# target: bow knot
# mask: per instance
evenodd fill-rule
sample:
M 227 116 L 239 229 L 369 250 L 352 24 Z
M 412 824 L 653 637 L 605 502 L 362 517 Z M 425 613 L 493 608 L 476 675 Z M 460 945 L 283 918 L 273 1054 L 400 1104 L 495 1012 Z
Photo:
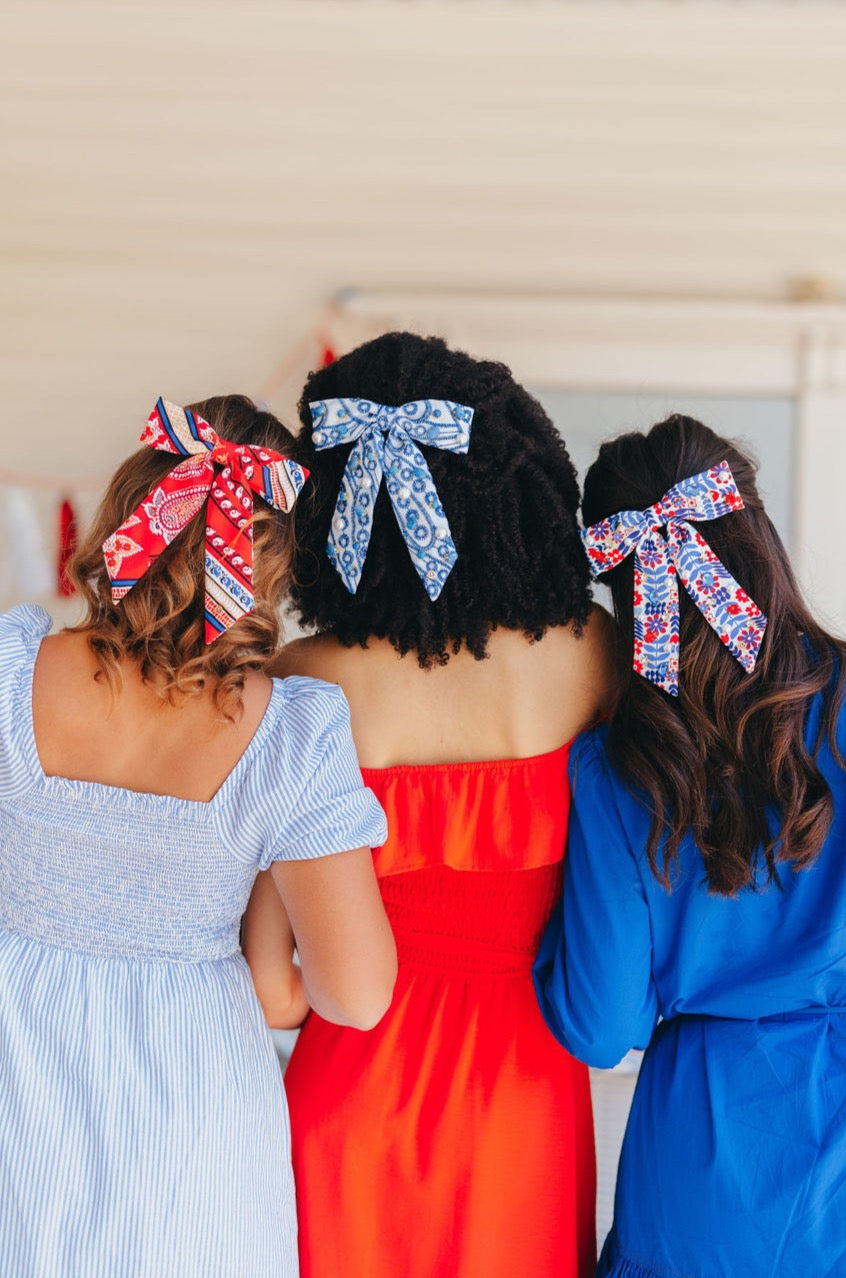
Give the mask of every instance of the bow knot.
M 594 577 L 619 564 L 634 551 L 634 670 L 672 695 L 678 696 L 679 644 L 678 579 L 714 631 L 748 673 L 754 669 L 767 623 L 766 617 L 735 580 L 691 522 L 712 520 L 743 508 L 744 504 L 727 461 L 677 484 L 654 505 L 642 511 L 623 511 L 587 528 L 581 534 Z
M 370 542 L 376 497 L 383 478 L 404 540 L 415 568 L 431 600 L 437 599 L 458 556 L 428 464 L 414 441 L 456 453 L 467 453 L 474 409 L 446 400 L 419 400 L 395 408 L 364 399 L 340 398 L 311 402 L 314 444 L 318 451 L 353 442 L 330 527 L 326 551 L 350 594 L 356 594 Z
M 282 511 L 290 511 L 309 472 L 274 450 L 235 443 L 220 438 L 205 420 L 160 397 L 141 436 L 141 442 L 157 450 L 178 454 L 184 457 L 103 545 L 114 603 L 124 597 L 205 504 L 206 508 L 205 637 L 207 644 L 254 608 L 252 521 L 255 495 Z
M 217 438 L 216 441 L 210 452 L 211 460 L 217 465 L 223 467 L 231 467 L 235 465 L 243 466 L 240 449 L 232 446 Z

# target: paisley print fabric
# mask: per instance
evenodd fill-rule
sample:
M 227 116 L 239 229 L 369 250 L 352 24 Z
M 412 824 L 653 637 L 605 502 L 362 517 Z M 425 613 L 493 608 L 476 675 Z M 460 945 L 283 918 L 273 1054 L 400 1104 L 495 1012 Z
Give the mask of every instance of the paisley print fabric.
M 126 595 L 172 541 L 205 506 L 206 516 L 205 595 L 205 637 L 208 644 L 255 607 L 252 585 L 253 551 L 253 505 L 256 494 L 281 511 L 291 510 L 309 471 L 271 449 L 235 444 L 219 438 L 207 422 L 193 413 L 160 398 L 141 436 L 141 443 L 185 457 L 102 545 L 115 603 Z
M 395 408 L 364 399 L 338 398 L 311 402 L 314 448 L 321 450 L 354 442 L 343 477 L 327 543 L 327 553 L 350 594 L 356 594 L 370 541 L 376 499 L 383 476 L 395 514 L 415 568 L 431 600 L 437 599 L 456 561 L 457 553 L 446 517 L 427 462 L 414 441 L 456 453 L 467 453 L 474 409 L 446 400 L 419 400 Z
M 630 553 L 634 552 L 634 671 L 673 695 L 678 696 L 679 644 L 678 579 L 720 639 L 748 673 L 754 669 L 768 619 L 735 580 L 690 521 L 713 520 L 743 508 L 743 502 L 727 461 L 675 485 L 658 503 L 643 511 L 623 511 L 587 528 L 581 535 L 594 577 L 620 564 Z

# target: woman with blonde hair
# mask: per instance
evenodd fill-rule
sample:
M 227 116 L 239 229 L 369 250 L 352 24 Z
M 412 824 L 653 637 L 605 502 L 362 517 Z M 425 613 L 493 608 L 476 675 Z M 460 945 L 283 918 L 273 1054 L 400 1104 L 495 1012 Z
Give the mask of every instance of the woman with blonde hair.
M 0 617 L 0 1266 L 16 1278 L 140 1278 L 292 1278 L 297 1273 L 296 1224 L 286 1105 L 274 1049 L 239 948 L 239 922 L 257 871 L 269 868 L 289 919 L 287 984 L 293 992 L 294 935 L 309 999 L 330 1020 L 363 1028 L 377 1021 L 390 1001 L 396 955 L 373 874 L 369 846 L 385 836 L 380 806 L 362 784 L 341 691 L 314 679 L 271 680 L 265 672 L 280 643 L 277 609 L 289 582 L 294 542 L 289 512 L 306 475 L 286 456 L 291 437 L 278 421 L 241 396 L 225 396 L 183 409 L 159 400 L 136 452 L 117 470 L 71 572 L 87 608 L 82 624 L 52 636 L 48 614 L 27 604 Z

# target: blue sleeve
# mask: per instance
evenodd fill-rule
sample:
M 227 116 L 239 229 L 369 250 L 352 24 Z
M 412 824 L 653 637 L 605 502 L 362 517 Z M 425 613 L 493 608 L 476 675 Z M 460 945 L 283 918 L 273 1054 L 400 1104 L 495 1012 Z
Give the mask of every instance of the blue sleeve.
M 388 834 L 383 810 L 372 792 L 364 786 L 351 733 L 349 707 L 339 686 L 312 679 L 292 678 L 285 681 L 288 694 L 286 719 L 287 785 L 279 790 L 272 837 L 261 858 L 260 868 L 265 869 L 275 860 L 302 860 L 384 843 Z
M 575 742 L 570 762 L 572 796 L 563 894 L 545 932 L 534 968 L 535 986 L 543 1015 L 556 1038 L 576 1057 L 595 1067 L 612 1067 L 632 1048 L 648 1045 L 659 1013 L 651 967 L 652 949 L 649 912 L 640 874 L 617 804 L 617 784 L 608 770 L 593 732 Z
M 0 802 L 13 800 L 31 788 L 42 773 L 34 738 L 32 703 L 32 673 L 40 642 L 51 628 L 52 619 L 43 609 L 35 605 L 21 605 L 0 615 Z

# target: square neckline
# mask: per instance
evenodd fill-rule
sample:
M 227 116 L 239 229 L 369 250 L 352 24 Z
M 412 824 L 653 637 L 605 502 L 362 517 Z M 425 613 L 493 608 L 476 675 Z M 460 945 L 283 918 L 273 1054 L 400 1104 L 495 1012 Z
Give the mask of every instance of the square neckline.
M 24 722 L 31 749 L 30 753 L 35 780 L 46 788 L 57 788 L 106 803 L 119 795 L 146 806 L 179 805 L 182 809 L 200 812 L 211 812 L 225 801 L 232 787 L 263 744 L 277 719 L 283 691 L 283 681 L 273 678 L 270 696 L 262 716 L 244 749 L 209 800 L 190 799 L 174 794 L 128 788 L 90 779 L 69 777 L 63 774 L 47 774 L 41 763 L 34 727 L 33 693 L 35 668 L 42 644 L 53 625 L 53 619 L 45 609 L 29 604 L 28 608 L 37 616 L 38 629 L 22 633 L 29 659 L 22 669 L 18 694 L 25 702 Z

